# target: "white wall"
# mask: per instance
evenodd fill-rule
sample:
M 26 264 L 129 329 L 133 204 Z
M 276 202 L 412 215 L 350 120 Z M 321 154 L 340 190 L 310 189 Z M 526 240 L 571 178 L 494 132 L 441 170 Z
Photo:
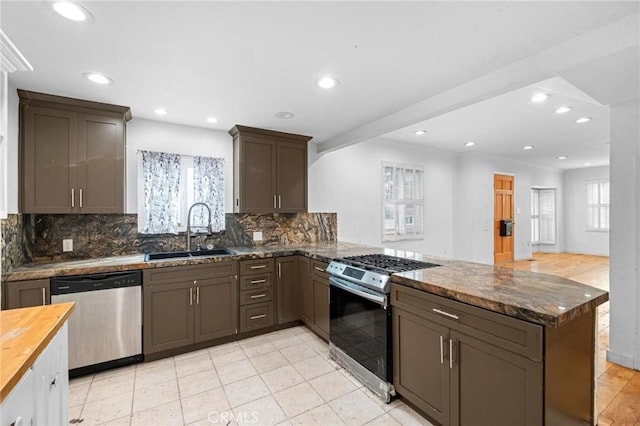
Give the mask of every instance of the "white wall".
M 567 252 L 609 256 L 609 232 L 587 230 L 587 191 L 586 186 L 589 181 L 610 179 L 610 166 L 602 166 L 569 170 L 565 171 L 563 180 L 565 197 L 563 226 L 564 248 Z
M 137 182 L 138 165 L 137 158 L 137 151 L 142 150 L 165 152 L 196 156 L 209 156 L 224 159 L 225 197 L 225 212 L 233 212 L 233 148 L 231 136 L 226 132 L 216 130 L 165 123 L 144 119 L 134 118 L 127 125 L 126 170 L 127 176 L 126 183 L 127 196 L 126 213 L 137 213 L 137 197 L 138 193 Z
M 309 211 L 335 211 L 338 215 L 338 240 L 401 249 L 441 257 L 451 257 L 453 248 L 452 240 L 453 214 L 453 183 L 455 175 L 455 153 L 418 147 L 413 145 L 381 140 L 370 140 L 319 156 L 314 145 L 310 145 L 309 154 Z M 425 197 L 425 239 L 419 240 L 381 243 L 382 200 L 381 181 L 381 169 L 383 161 L 420 165 L 424 167 Z
M 18 213 L 18 142 L 19 98 L 17 94 L 16 87 L 8 83 L 8 109 L 7 138 L 6 150 L 7 166 L 6 174 L 7 178 L 6 194 L 7 202 L 7 213 L 12 214 Z
M 631 368 L 640 369 L 640 282 L 640 103 L 636 101 L 611 107 L 611 144 L 610 148 L 611 180 L 610 284 L 610 346 L 606 357 L 611 361 Z
M 563 202 L 562 173 L 558 170 L 481 153 L 461 153 L 458 158 L 455 184 L 454 209 L 455 222 L 454 233 L 454 258 L 488 264 L 493 264 L 493 247 L 494 189 L 493 177 L 495 173 L 514 175 L 514 217 L 514 260 L 530 258 L 532 254 L 530 205 L 531 199 L 531 187 L 538 186 L 557 189 L 557 231 L 562 229 L 562 208 Z M 538 250 L 553 251 L 561 251 L 563 246 L 561 233 L 557 232 L 557 240 L 555 245 L 538 246 Z

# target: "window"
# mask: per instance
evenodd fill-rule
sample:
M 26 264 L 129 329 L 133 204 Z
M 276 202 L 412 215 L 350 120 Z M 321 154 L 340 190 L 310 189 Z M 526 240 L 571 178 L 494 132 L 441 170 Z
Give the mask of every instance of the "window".
M 394 241 L 424 238 L 423 219 L 424 215 L 423 180 L 423 167 L 389 163 L 382 163 L 382 190 L 383 196 L 382 209 L 382 241 Z
M 532 188 L 531 193 L 531 238 L 532 244 L 556 244 L 556 189 L 548 189 Z
M 143 151 L 139 151 L 138 172 L 138 225 L 141 233 L 152 234 L 175 233 L 186 230 L 188 210 L 195 202 L 203 202 L 211 209 L 212 231 L 218 232 L 224 229 L 224 195 L 223 160 L 217 158 L 184 156 L 173 154 Z M 192 230 L 197 232 L 207 227 L 208 212 L 203 206 L 197 206 L 193 208 L 191 220 Z
M 609 181 L 595 181 L 587 183 L 587 230 L 608 231 L 610 226 L 609 221 L 610 185 Z

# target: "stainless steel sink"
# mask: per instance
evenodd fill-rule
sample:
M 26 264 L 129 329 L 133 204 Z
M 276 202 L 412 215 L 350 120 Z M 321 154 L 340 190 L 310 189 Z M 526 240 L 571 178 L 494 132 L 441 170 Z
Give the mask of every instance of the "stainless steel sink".
M 227 249 L 221 248 L 216 248 L 218 249 L 202 250 L 184 251 L 168 252 L 146 253 L 145 256 L 145 261 L 161 260 L 166 259 L 194 258 L 200 257 L 233 255 L 235 253 Z

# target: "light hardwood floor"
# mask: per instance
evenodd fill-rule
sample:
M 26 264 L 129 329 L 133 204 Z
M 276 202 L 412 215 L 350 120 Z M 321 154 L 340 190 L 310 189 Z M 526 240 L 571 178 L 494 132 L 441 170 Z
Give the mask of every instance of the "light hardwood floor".
M 599 426 L 611 425 L 620 426 L 624 425 L 635 426 L 640 426 L 640 371 L 625 368 L 616 364 L 606 361 L 606 351 L 609 341 L 609 301 L 599 307 L 598 371 L 598 398 Z M 575 280 L 602 289 L 609 290 L 609 257 L 564 253 L 559 254 L 545 253 L 534 253 L 533 259 L 507 263 L 503 263 L 499 266 L 552 274 Z

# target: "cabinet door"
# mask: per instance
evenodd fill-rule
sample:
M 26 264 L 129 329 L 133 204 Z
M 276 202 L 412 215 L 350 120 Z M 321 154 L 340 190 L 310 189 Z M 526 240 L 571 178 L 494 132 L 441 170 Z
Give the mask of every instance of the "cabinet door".
M 77 113 L 40 107 L 23 107 L 21 120 L 23 136 L 21 140 L 21 190 L 20 195 L 21 213 L 72 213 L 72 206 L 76 203 L 72 199 L 72 189 L 77 190 L 74 185 L 77 149 Z
M 50 283 L 49 279 L 42 279 L 40 280 L 34 280 L 13 282 L 9 282 L 6 284 L 7 296 L 7 309 L 20 308 L 45 305 L 46 304 L 50 304 Z
M 543 424 L 543 377 L 542 364 L 512 353 L 462 333 L 452 331 L 451 336 L 453 340 L 453 361 L 454 367 L 451 371 L 451 425 L 517 425 L 530 426 Z
M 195 342 L 206 341 L 225 336 L 236 334 L 238 329 L 238 285 L 236 277 L 222 277 L 220 278 L 194 280 L 195 290 Z
M 260 213 L 273 212 L 276 207 L 276 145 L 274 140 L 267 138 L 262 138 L 249 135 L 244 135 L 242 143 L 242 152 L 239 165 L 241 172 L 240 211 L 244 213 Z
M 287 213 L 306 212 L 307 208 L 307 148 L 306 143 L 297 143 L 291 142 L 277 141 L 277 184 L 278 206 L 277 211 Z
M 78 165 L 78 197 L 77 206 L 82 213 L 124 213 L 124 124 L 122 119 L 111 117 L 83 114 L 78 114 L 78 157 L 82 160 Z
M 298 263 L 298 256 L 290 256 L 288 257 L 278 258 L 276 261 L 278 274 L 276 291 L 277 307 L 277 323 L 280 324 L 297 320 L 300 318 L 300 307 Z
M 144 285 L 144 297 L 143 348 L 145 354 L 181 347 L 194 342 L 194 294 L 193 281 L 154 285 Z
M 300 255 L 299 262 L 299 281 L 302 301 L 301 306 L 301 318 L 305 323 L 309 325 L 313 324 L 313 289 L 311 277 L 311 264 L 310 259 Z
M 394 307 L 393 312 L 393 355 L 394 385 L 399 393 L 442 425 L 449 425 L 449 407 L 450 367 L 448 361 L 448 341 L 449 329 L 425 319 Z
M 327 279 L 312 274 L 313 296 L 313 304 L 314 324 L 318 333 L 327 340 L 329 337 L 329 325 L 330 321 L 329 310 L 329 284 Z

